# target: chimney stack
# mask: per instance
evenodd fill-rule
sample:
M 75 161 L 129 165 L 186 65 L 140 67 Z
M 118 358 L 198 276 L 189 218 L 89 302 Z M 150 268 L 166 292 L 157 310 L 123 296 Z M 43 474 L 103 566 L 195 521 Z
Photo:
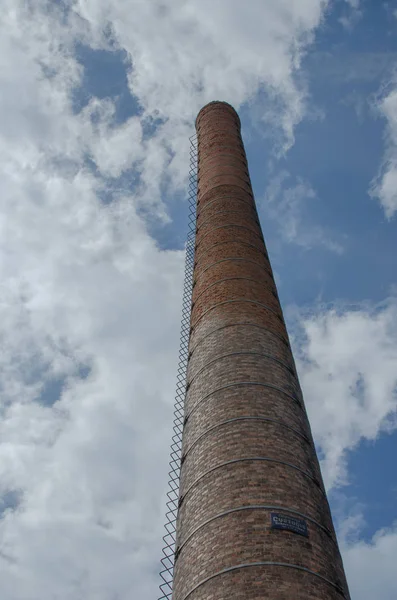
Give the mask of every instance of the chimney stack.
M 241 133 L 239 116 L 228 103 L 212 101 L 199 112 L 196 122 L 198 141 L 198 177 L 196 241 L 187 380 L 173 591 L 173 600 L 346 600 L 350 598 L 331 515 L 272 271 L 255 205 Z

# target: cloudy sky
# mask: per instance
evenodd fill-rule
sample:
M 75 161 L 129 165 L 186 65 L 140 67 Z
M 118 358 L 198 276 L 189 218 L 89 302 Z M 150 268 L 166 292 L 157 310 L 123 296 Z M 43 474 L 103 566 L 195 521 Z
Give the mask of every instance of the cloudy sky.
M 0 583 L 2 600 L 156 600 L 158 591 L 173 400 L 175 390 L 187 215 L 188 146 L 197 110 L 211 99 L 227 100 L 239 111 L 256 199 L 294 349 L 338 531 L 353 600 L 395 600 L 397 540 L 397 249 L 397 0 L 130 0 L 0 0 Z

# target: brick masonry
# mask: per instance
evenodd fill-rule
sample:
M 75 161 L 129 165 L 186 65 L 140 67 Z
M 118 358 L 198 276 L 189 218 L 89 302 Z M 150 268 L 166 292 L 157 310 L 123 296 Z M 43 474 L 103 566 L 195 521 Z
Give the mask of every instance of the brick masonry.
M 198 183 L 195 261 L 180 486 L 173 600 L 341 600 L 350 598 L 327 499 L 279 300 L 254 201 L 238 116 L 229 104 L 214 101 L 200 111 L 196 123 L 198 138 Z M 274 512 L 304 520 L 307 526 L 308 537 L 291 531 L 271 528 L 271 516 Z

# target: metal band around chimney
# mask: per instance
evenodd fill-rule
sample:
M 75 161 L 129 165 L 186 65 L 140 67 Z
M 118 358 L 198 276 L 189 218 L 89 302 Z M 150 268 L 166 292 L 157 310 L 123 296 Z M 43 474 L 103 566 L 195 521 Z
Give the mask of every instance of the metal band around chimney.
M 221 468 L 234 464 L 253 461 L 274 463 L 282 465 L 295 470 L 309 479 L 319 488 L 323 495 L 325 495 L 325 493 L 319 480 L 318 480 L 308 472 L 296 465 L 282 460 L 270 457 L 245 457 L 247 458 L 242 458 L 230 460 L 217 465 L 208 470 L 198 477 L 188 488 L 185 493 L 180 496 L 179 503 L 179 508 L 184 501 L 186 497 L 199 482 L 208 475 Z
M 192 306 L 193 307 L 201 296 L 209 289 L 214 286 L 220 283 L 227 281 L 233 281 L 237 280 L 248 281 L 252 282 L 259 286 L 263 287 L 258 280 L 249 277 L 235 276 L 230 277 L 226 277 L 215 281 L 211 283 L 202 290 L 193 301 Z M 271 293 L 276 299 L 278 302 L 278 298 L 273 290 L 270 290 Z
M 228 195 L 222 196 L 218 196 L 215 198 L 205 203 L 204 204 L 200 212 L 198 212 L 197 217 L 198 219 L 201 215 L 201 212 L 209 206 L 216 202 L 220 200 L 228 199 L 232 199 L 234 201 L 240 201 L 251 206 L 256 215 L 258 213 L 257 212 L 252 202 L 252 197 L 248 194 L 249 199 L 248 200 L 241 198 L 235 197 Z
M 193 375 L 191 379 L 187 383 L 187 387 L 190 387 L 193 382 L 202 372 L 204 370 L 211 365 L 216 362 L 225 358 L 236 356 L 241 356 L 245 355 L 250 356 L 258 356 L 279 364 L 283 368 L 289 371 L 290 374 L 296 379 L 296 375 L 292 368 L 282 361 L 267 353 L 258 352 L 254 351 L 239 351 L 218 356 L 214 358 L 210 361 L 201 367 L 198 372 Z M 298 389 L 300 390 L 300 385 Z
M 260 228 L 258 227 L 259 231 L 246 226 L 232 223 L 227 223 L 229 224 L 223 224 L 215 227 L 210 230 L 204 234 L 202 238 L 197 241 L 196 240 L 195 250 L 197 250 L 200 246 L 205 238 L 212 233 L 220 229 L 224 229 L 228 228 L 233 227 L 240 229 L 244 229 L 251 232 L 252 233 L 259 237 L 259 238 L 262 242 L 262 237 L 260 233 Z
M 237 152 L 235 155 L 238 161 L 241 161 L 240 168 L 236 174 L 222 172 L 215 175 L 209 176 L 206 166 L 210 158 L 213 160 L 213 158 L 208 151 L 208 147 L 198 154 L 199 161 L 198 178 L 198 182 L 203 178 L 207 184 L 221 176 L 235 177 L 235 179 L 248 182 L 244 177 L 248 172 L 248 164 L 246 159 L 244 156 L 244 148 L 240 137 L 235 145 Z M 219 148 L 220 146 L 219 140 L 213 139 L 210 146 Z M 226 185 L 217 183 L 215 186 L 209 186 L 209 189 L 213 189 L 221 185 Z M 234 165 L 234 171 L 236 171 L 236 166 Z M 200 189 L 198 189 L 198 196 L 200 193 Z M 248 184 L 251 184 L 250 179 Z M 203 167 L 201 166 L 203 162 Z
M 227 510 L 214 516 L 202 523 L 193 530 L 189 534 L 177 548 L 175 555 L 177 558 L 183 548 L 194 535 L 204 527 L 214 521 L 225 516 L 238 512 L 254 510 L 276 510 L 290 513 L 308 521 L 323 531 L 326 535 L 332 539 L 335 544 L 337 543 L 332 531 L 313 518 L 294 509 L 288 507 L 276 505 L 265 505 L 251 505 L 243 506 Z
M 242 147 L 239 146 L 235 149 L 238 151 L 234 153 L 235 158 L 243 163 L 243 165 L 248 167 L 248 163 L 246 158 Z M 200 157 L 200 162 L 206 162 L 210 159 L 214 160 L 212 156 L 208 153 L 204 154 L 206 155 Z M 228 184 L 221 184 L 210 189 L 214 189 L 217 187 L 224 186 Z M 250 190 L 243 190 L 248 194 L 252 196 Z M 230 153 L 226 154 L 222 152 L 222 156 L 230 156 Z M 225 146 L 224 149 L 230 149 L 232 146 Z M 240 187 L 234 185 L 232 187 Z M 230 183 L 229 185 L 228 187 L 230 187 Z
M 221 163 L 217 165 L 212 164 L 208 164 L 208 160 L 204 159 L 207 164 L 202 165 L 200 160 L 200 167 L 198 179 L 198 183 L 200 183 L 200 180 L 205 180 L 206 184 L 217 178 L 232 175 L 229 170 L 236 171 L 236 163 L 233 164 Z M 239 163 L 239 174 L 233 176 L 240 180 L 250 183 L 250 178 L 248 169 L 248 165 L 238 158 L 236 162 Z
M 233 175 L 230 173 L 222 173 L 218 172 L 210 177 L 206 173 L 203 178 L 199 168 L 199 173 L 197 181 L 198 185 L 198 188 L 200 188 L 200 179 L 205 179 L 206 187 L 208 184 L 208 191 L 213 189 L 213 186 L 209 185 L 211 181 L 217 180 L 221 177 L 226 177 L 231 176 L 238 180 L 243 182 L 247 184 L 248 188 L 251 184 L 251 183 L 248 171 L 243 169 L 237 174 Z M 198 194 L 200 194 L 200 189 L 198 189 Z
M 227 304 L 238 303 L 249 303 L 254 304 L 263 308 L 273 313 L 280 321 L 280 322 L 284 324 L 284 321 L 281 313 L 278 312 L 274 309 L 263 303 L 259 302 L 255 300 L 243 298 L 235 298 L 237 299 L 226 300 L 215 304 L 211 306 L 201 314 L 199 318 L 191 325 L 190 334 L 194 330 L 201 319 L 209 312 L 215 309 L 220 306 Z
M 309 574 L 319 578 L 337 590 L 345 600 L 349 600 L 349 598 L 341 587 L 327 578 L 305 567 L 298 565 L 286 563 L 268 561 L 240 564 L 220 571 L 208 577 L 200 582 L 184 596 L 183 600 L 187 600 L 192 593 L 209 581 L 217 577 L 239 569 L 262 566 L 277 566 L 287 568 L 291 568 L 303 571 Z
M 256 220 L 259 222 L 259 218 L 256 206 L 250 194 L 247 192 L 244 194 L 247 196 L 246 198 L 238 197 L 228 194 L 222 195 L 217 196 L 211 200 L 203 203 L 203 205 L 197 215 L 197 223 L 199 218 L 201 218 L 202 213 L 209 207 L 210 207 L 216 202 L 223 200 L 231 200 L 241 202 L 246 205 L 249 206 Z
M 263 249 L 263 245 L 260 247 L 243 240 L 235 239 L 233 240 L 228 240 L 224 241 L 216 242 L 212 245 L 206 248 L 203 254 L 204 256 L 215 247 L 226 244 L 236 243 L 244 246 L 253 248 L 257 251 L 264 257 L 269 261 L 267 254 Z M 197 260 L 193 266 L 197 267 Z M 202 254 L 199 260 L 202 261 Z
M 211 135 L 208 133 L 206 137 L 207 141 L 213 143 L 215 140 L 215 142 L 219 140 L 219 134 L 218 130 Z M 229 135 L 237 140 L 241 145 L 243 148 L 243 145 L 241 135 L 239 132 L 234 132 L 234 131 L 229 133 Z M 224 129 L 220 128 L 220 132 L 224 132 Z M 227 124 L 227 120 L 225 120 L 225 125 Z M 201 130 L 201 126 L 200 124 L 200 128 Z
M 230 210 L 220 210 L 213 213 L 205 220 L 197 226 L 196 230 L 196 234 L 198 234 L 202 228 L 216 216 L 222 214 L 236 214 L 240 216 L 241 218 L 241 211 L 236 210 L 232 210 L 228 209 Z M 258 226 L 260 226 L 258 218 L 255 212 L 254 215 L 250 216 Z
M 208 337 L 214 333 L 230 327 L 241 326 L 254 327 L 267 332 L 274 336 L 284 344 L 289 347 L 289 341 L 288 341 L 280 335 L 268 328 L 254 323 L 246 322 L 237 322 L 233 323 L 227 324 L 214 329 L 207 333 L 199 339 L 189 353 L 190 358 L 194 352 L 199 345 Z
M 251 259 L 240 257 L 227 257 L 219 260 L 209 265 L 199 273 L 197 274 L 192 286 L 195 286 L 197 282 L 197 279 L 207 271 L 213 267 L 223 262 L 229 262 L 240 261 L 249 263 L 253 264 L 262 269 L 273 279 L 273 275 L 271 271 L 270 266 L 268 267 L 255 261 Z M 277 294 L 275 287 L 274 289 L 274 293 Z
M 216 154 L 217 158 L 220 157 L 234 157 L 236 156 L 235 153 L 227 152 L 221 152 Z M 248 163 L 244 155 L 244 161 L 246 165 L 247 167 L 248 165 Z M 201 163 L 206 160 L 207 159 L 203 159 L 202 158 Z M 215 157 L 211 157 L 212 162 L 214 158 Z
M 302 409 L 303 407 L 301 400 L 296 397 L 285 390 L 274 385 L 268 383 L 262 382 L 255 382 L 247 381 L 245 382 L 237 382 L 223 386 L 214 390 L 206 395 L 198 401 L 196 403 L 185 417 L 184 424 L 189 419 L 191 415 L 197 408 L 200 405 L 206 400 L 214 394 L 225 389 L 241 386 L 258 386 L 266 388 L 272 389 L 286 396 L 298 404 Z
M 231 188 L 229 187 L 237 188 L 247 194 L 251 196 L 253 200 L 253 196 L 251 191 L 245 187 L 243 187 L 233 182 L 232 184 L 228 184 L 222 183 L 212 187 L 208 189 L 205 193 L 201 193 L 201 195 L 199 198 L 200 192 L 198 190 L 197 208 L 202 204 L 200 203 L 204 202 L 203 198 L 205 198 L 205 196 L 211 192 L 212 194 L 217 188 L 222 187 L 226 187 Z
M 191 444 L 182 456 L 181 461 L 182 465 L 188 455 L 196 445 L 198 443 L 205 437 L 210 433 L 225 425 L 241 421 L 256 421 L 274 424 L 276 424 L 289 430 L 306 441 L 310 445 L 312 445 L 310 440 L 307 435 L 301 432 L 287 424 L 279 420 L 266 417 L 256 416 L 242 416 L 223 421 L 207 429 L 198 437 Z

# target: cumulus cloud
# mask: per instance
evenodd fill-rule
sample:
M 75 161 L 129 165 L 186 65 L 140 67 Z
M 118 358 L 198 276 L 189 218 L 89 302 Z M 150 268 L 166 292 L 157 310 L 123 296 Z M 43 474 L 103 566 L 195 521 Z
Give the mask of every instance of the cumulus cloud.
M 346 571 L 353 597 L 362 600 L 371 600 L 375 598 L 382 598 L 382 600 L 394 600 L 396 589 L 395 557 L 397 550 L 397 522 L 389 528 L 380 529 L 368 542 L 357 539 L 360 532 L 360 523 L 351 523 L 347 533 L 354 535 L 354 539 L 349 539 L 349 535 L 340 537 L 340 544 Z
M 0 206 L 1 351 L 0 490 L 1 497 L 0 548 L 3 597 L 8 600 L 35 600 L 39 598 L 127 598 L 133 589 L 139 598 L 154 597 L 157 582 L 153 571 L 160 553 L 163 512 L 162 493 L 166 485 L 167 459 L 163 449 L 168 448 L 181 298 L 182 252 L 159 250 L 149 235 L 137 207 L 151 203 L 161 219 L 160 192 L 165 149 L 157 150 L 155 137 L 142 142 L 141 125 L 134 117 L 118 127 L 113 124 L 114 107 L 111 101 L 93 99 L 79 115 L 72 113 L 72 90 L 80 84 L 82 68 L 71 53 L 72 41 L 58 9 L 38 2 L 35 10 L 14 2 L 3 14 L 1 79 L 4 86 L 0 107 L 3 117 L 0 132 L 1 181 Z M 137 181 L 134 196 L 114 181 L 127 169 L 134 169 Z M 101 196 L 109 192 L 112 202 L 103 205 Z M 155 169 L 160 168 L 154 185 Z
M 158 0 L 149 3 L 137 0 L 133 2 L 127 1 L 78 0 L 73 3 L 73 11 L 85 20 L 98 43 L 106 44 L 102 34 L 111 26 L 112 39 L 132 57 L 133 68 L 129 74 L 129 84 L 147 113 L 157 114 L 173 121 L 187 120 L 191 124 L 200 107 L 213 99 L 227 100 L 237 107 L 249 100 L 253 100 L 257 91 L 263 89 L 267 94 L 266 109 L 261 111 L 261 117 L 283 131 L 285 146 L 292 144 L 294 127 L 302 118 L 305 105 L 305 90 L 296 78 L 302 57 L 320 21 L 327 3 L 323 0 L 304 0 L 292 3 L 287 0 L 264 2 L 255 0 L 244 6 L 237 0 L 221 0 L 215 3 L 205 0 L 175 1 L 165 4 Z
M 320 307 L 309 314 L 298 313 L 299 330 L 295 330 L 294 341 L 296 348 L 297 364 L 312 426 L 322 457 L 322 469 L 328 489 L 348 482 L 348 452 L 354 449 L 362 439 L 375 440 L 380 433 L 393 431 L 397 426 L 397 376 L 395 366 L 397 362 L 397 300 L 393 297 L 379 306 L 345 307 Z
M 296 244 L 306 249 L 311 249 L 317 246 L 321 246 L 339 254 L 343 253 L 343 246 L 341 242 L 333 239 L 331 235 L 321 226 L 312 224 L 308 216 L 308 205 L 317 199 L 316 193 L 309 182 L 299 177 L 293 178 L 288 171 L 282 170 L 271 179 L 266 190 L 264 201 L 261 206 L 267 218 L 272 219 L 277 225 L 278 230 L 285 242 Z
M 397 80 L 394 81 L 385 94 L 381 94 L 376 104 L 377 109 L 382 116 L 386 119 L 386 129 L 385 133 L 386 147 L 383 163 L 378 176 L 374 182 L 370 193 L 379 200 L 387 218 L 391 219 L 397 210 L 397 90 L 396 86 Z

